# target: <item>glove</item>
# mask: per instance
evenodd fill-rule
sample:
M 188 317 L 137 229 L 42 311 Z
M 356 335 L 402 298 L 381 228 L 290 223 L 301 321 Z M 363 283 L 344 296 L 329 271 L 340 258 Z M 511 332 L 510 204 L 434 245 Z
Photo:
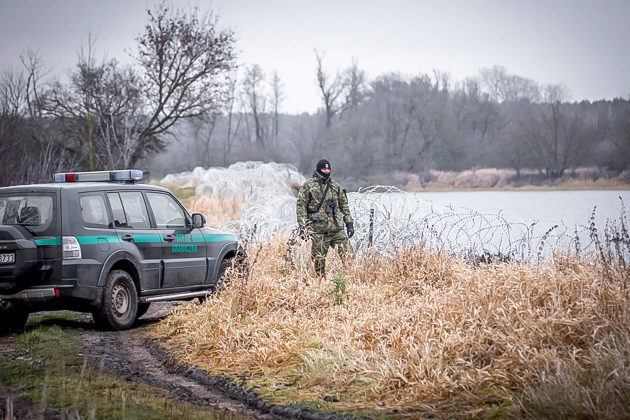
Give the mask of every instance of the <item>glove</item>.
M 346 224 L 347 234 L 348 238 L 351 238 L 354 234 L 354 230 L 353 223 L 351 222 L 347 223 Z

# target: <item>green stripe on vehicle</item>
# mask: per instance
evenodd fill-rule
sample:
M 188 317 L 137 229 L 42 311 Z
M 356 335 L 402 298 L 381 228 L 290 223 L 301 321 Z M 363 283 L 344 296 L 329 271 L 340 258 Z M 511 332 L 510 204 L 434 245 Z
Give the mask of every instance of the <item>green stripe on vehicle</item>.
M 122 241 L 120 236 L 116 235 L 100 235 L 96 236 L 78 236 L 76 237 L 80 245 L 95 245 L 101 242 L 106 241 L 109 243 L 117 243 Z
M 133 234 L 134 242 L 137 243 L 144 243 L 159 242 L 163 242 L 162 235 L 160 234 Z
M 177 235 L 178 242 L 208 243 L 230 241 L 236 241 L 236 237 L 231 234 L 208 234 L 204 235 L 198 234 L 193 235 Z M 86 235 L 84 236 L 76 236 L 78 242 L 82 245 L 96 245 L 101 241 L 105 240 L 110 243 L 118 243 L 122 242 L 122 235 Z M 164 242 L 162 235 L 157 234 L 133 234 L 134 243 L 159 243 Z M 35 246 L 57 246 L 61 245 L 61 237 L 54 237 L 52 238 L 38 239 L 34 240 Z
M 57 246 L 61 245 L 61 237 L 53 237 L 55 238 L 40 239 L 34 240 L 35 245 L 38 246 Z
M 192 237 L 192 242 L 213 242 L 232 241 L 236 241 L 236 236 L 229 234 L 207 234 L 203 235 L 199 234 L 193 234 Z
M 237 238 L 233 235 L 229 234 L 207 234 L 209 235 L 204 235 L 205 237 L 205 242 L 216 242 L 231 241 L 235 241 L 236 239 Z

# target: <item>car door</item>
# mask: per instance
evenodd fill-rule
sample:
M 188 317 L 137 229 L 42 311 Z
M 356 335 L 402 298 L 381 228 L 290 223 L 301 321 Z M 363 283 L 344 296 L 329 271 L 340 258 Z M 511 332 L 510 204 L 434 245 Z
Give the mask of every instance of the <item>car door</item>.
M 108 257 L 121 248 L 119 238 L 111 220 L 111 215 L 106 204 L 106 198 L 103 191 L 80 192 L 77 196 L 73 194 L 67 194 L 63 205 L 70 205 L 76 209 L 76 201 L 78 198 L 78 208 L 80 212 L 80 222 L 77 217 L 67 221 L 64 236 L 74 236 L 81 246 L 81 260 L 68 259 L 64 261 L 64 267 L 76 266 L 76 274 L 81 285 L 96 286 L 104 263 Z
M 117 234 L 122 240 L 122 246 L 136 261 L 140 272 L 141 290 L 160 290 L 162 279 L 161 271 L 162 261 L 162 236 L 151 225 L 150 217 L 141 191 L 121 191 L 107 193 Z
M 191 221 L 184 209 L 174 197 L 165 192 L 144 191 L 153 216 L 156 227 L 162 238 L 164 277 L 162 288 L 169 288 L 186 287 L 204 284 L 207 275 L 208 265 L 206 255 L 206 245 L 203 239 L 203 235 L 199 229 L 193 229 Z

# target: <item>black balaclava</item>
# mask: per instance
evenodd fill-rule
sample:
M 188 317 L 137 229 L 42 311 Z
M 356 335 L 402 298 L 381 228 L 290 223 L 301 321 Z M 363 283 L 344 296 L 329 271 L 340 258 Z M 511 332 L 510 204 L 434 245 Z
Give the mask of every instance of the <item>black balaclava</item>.
M 320 175 L 324 177 L 324 179 L 328 179 L 330 177 L 330 173 L 326 174 L 320 171 L 322 170 L 320 169 L 327 168 L 331 169 L 331 167 L 329 161 L 325 159 L 322 159 L 317 163 L 316 168 L 316 172 Z

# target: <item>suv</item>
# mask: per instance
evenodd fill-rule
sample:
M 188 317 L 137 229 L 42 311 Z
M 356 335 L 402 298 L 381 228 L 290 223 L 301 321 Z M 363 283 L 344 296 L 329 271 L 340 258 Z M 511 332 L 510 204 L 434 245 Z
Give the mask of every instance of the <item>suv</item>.
M 93 313 L 94 322 L 101 326 L 118 330 L 128 328 L 147 311 L 151 302 L 203 298 L 220 284 L 232 258 L 245 255 L 234 235 L 204 227 L 205 219 L 201 214 L 190 215 L 178 200 L 165 188 L 132 182 L 142 179 L 143 173 L 137 170 L 119 171 L 89 172 L 55 174 L 51 184 L 26 185 L 0 188 L 0 328 L 3 332 L 23 330 L 29 313 L 34 311 L 66 309 Z

